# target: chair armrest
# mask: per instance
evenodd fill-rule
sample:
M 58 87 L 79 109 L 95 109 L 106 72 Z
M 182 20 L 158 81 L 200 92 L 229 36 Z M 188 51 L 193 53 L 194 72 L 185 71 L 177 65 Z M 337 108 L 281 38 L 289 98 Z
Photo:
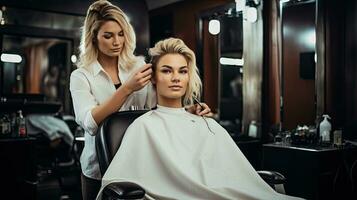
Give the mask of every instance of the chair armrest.
M 124 199 L 140 199 L 144 197 L 145 195 L 145 190 L 138 185 L 134 183 L 128 182 L 113 182 L 106 186 L 103 190 L 103 195 L 102 199 L 105 200 Z
M 262 170 L 264 171 L 257 171 L 258 173 L 264 181 L 266 181 L 269 185 L 284 184 L 286 182 L 286 178 L 281 174 L 279 172 L 273 171 L 266 171 Z

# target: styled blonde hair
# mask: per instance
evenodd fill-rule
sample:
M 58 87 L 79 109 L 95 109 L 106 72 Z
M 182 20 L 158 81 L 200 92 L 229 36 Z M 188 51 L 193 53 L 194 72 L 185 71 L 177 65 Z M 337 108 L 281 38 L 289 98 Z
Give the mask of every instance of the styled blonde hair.
M 135 63 L 136 59 L 133 53 L 135 49 L 136 41 L 135 33 L 133 28 L 124 12 L 118 7 L 105 0 L 98 0 L 92 4 L 89 8 L 82 28 L 82 32 L 79 50 L 80 50 L 79 60 L 78 67 L 87 67 L 97 59 L 98 55 L 98 49 L 95 43 L 98 32 L 100 28 L 105 22 L 110 21 L 114 21 L 118 23 L 121 27 L 124 33 L 124 46 L 122 51 L 120 55 L 119 64 L 125 69 L 129 70 L 131 66 Z
M 186 60 L 188 64 L 188 70 L 189 80 L 187 89 L 185 95 L 183 99 L 183 105 L 190 105 L 194 103 L 194 99 L 195 97 L 198 101 L 200 98 L 202 86 L 202 83 L 200 78 L 198 69 L 196 65 L 196 60 L 194 52 L 189 48 L 185 44 L 181 39 L 173 38 L 169 38 L 160 41 L 156 43 L 154 47 L 149 49 L 149 54 L 152 58 L 151 63 L 155 72 L 156 65 L 161 57 L 167 54 L 179 54 L 183 56 Z

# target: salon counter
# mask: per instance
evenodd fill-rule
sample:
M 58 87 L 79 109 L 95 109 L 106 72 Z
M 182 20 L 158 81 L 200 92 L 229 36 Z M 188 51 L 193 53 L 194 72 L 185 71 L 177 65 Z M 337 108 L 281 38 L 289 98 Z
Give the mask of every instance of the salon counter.
M 261 141 L 256 139 L 244 140 L 237 139 L 235 142 L 239 148 L 251 164 L 255 169 L 256 170 L 261 170 L 261 151 L 262 145 Z
M 351 195 L 356 197 L 357 192 L 353 190 L 351 179 L 353 163 L 355 163 L 357 158 L 357 148 L 352 146 L 338 148 L 332 147 L 310 146 L 296 146 L 277 144 L 263 144 L 262 157 L 262 167 L 267 170 L 274 170 L 280 172 L 287 178 L 287 182 L 285 185 L 285 189 L 287 194 L 313 200 L 338 199 L 349 199 Z M 357 173 L 357 169 L 354 169 L 354 173 Z M 352 177 L 356 182 L 356 177 Z
M 36 158 L 33 146 L 36 139 L 29 137 L 24 138 L 0 138 L 0 169 L 1 185 L 0 190 L 1 196 L 10 199 L 19 199 L 36 200 L 36 195 L 37 187 Z

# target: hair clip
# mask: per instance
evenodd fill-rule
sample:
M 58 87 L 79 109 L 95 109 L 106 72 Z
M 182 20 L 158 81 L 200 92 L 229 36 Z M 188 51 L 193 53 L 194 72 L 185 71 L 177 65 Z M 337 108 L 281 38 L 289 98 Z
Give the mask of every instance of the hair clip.
M 153 59 L 153 57 L 151 56 L 147 56 L 145 60 L 148 62 L 146 63 L 152 63 Z
M 150 49 L 148 48 L 146 48 L 146 52 L 148 53 L 145 53 L 145 62 L 148 63 L 152 63 L 153 59 L 153 55 L 152 57 L 149 53 Z

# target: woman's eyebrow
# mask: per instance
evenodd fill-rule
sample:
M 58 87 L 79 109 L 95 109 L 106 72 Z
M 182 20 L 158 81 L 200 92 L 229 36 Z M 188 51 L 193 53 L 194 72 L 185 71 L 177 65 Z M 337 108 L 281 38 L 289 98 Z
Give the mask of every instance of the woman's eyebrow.
M 105 31 L 104 34 L 113 34 L 115 32 L 109 31 Z M 118 33 L 122 33 L 124 31 L 122 30 L 120 31 L 118 31 Z
M 163 67 L 173 69 L 173 67 L 168 65 L 163 65 L 160 67 Z M 180 67 L 179 68 L 179 69 L 188 68 L 187 66 L 182 66 Z

